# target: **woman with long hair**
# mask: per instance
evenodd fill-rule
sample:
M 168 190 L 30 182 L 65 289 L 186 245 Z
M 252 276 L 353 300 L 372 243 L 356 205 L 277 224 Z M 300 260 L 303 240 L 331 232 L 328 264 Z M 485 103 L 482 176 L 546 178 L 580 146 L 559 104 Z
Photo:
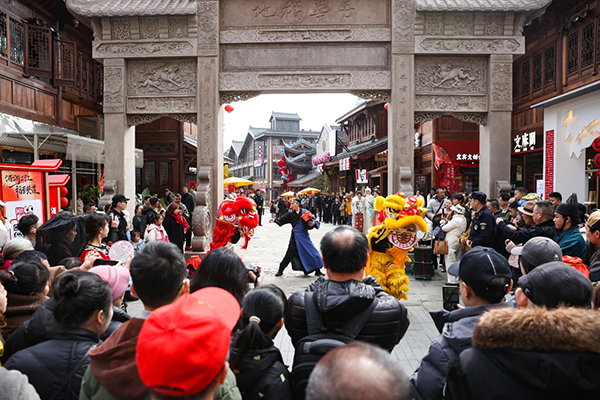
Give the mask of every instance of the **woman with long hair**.
M 243 328 L 234 335 L 230 352 L 231 368 L 236 375 L 237 385 L 241 392 L 244 400 L 256 400 L 260 399 L 273 400 L 280 400 L 291 399 L 291 391 L 288 368 L 284 365 L 280 351 L 274 345 L 273 340 L 283 325 L 287 301 L 284 293 L 276 285 L 265 285 L 250 291 L 245 297 L 242 303 L 242 324 Z
M 29 380 L 43 399 L 79 399 L 82 377 L 89 364 L 89 351 L 100 343 L 99 336 L 107 329 L 112 317 L 112 298 L 110 286 L 97 275 L 89 272 L 81 271 L 70 271 L 60 277 L 55 295 L 57 302 L 53 312 L 56 321 L 61 325 L 62 329 L 53 339 L 22 350 L 14 354 L 6 364 L 6 369 L 16 369 L 28 376 Z
M 80 256 L 81 262 L 85 261 L 87 254 L 92 252 L 104 259 L 109 259 L 109 247 L 102 240 L 109 237 L 108 241 L 113 243 L 118 241 L 118 229 L 119 221 L 115 216 L 111 221 L 108 215 L 94 212 L 88 214 L 84 220 L 84 228 L 86 245 Z
M 189 225 L 184 216 L 181 208 L 179 204 L 172 202 L 167 208 L 165 215 L 163 224 L 164 228 L 167 233 L 170 242 L 174 244 L 183 252 L 183 248 L 185 241 L 185 234 L 189 229 Z
M 2 335 L 6 340 L 22 324 L 26 321 L 29 320 L 35 311 L 42 303 L 48 299 L 47 295 L 50 289 L 49 283 L 50 275 L 48 269 L 38 260 L 29 262 L 17 262 L 12 265 L 9 270 L 0 272 L 0 281 L 8 293 L 8 306 L 4 314 L 6 321 L 6 325 L 2 330 Z

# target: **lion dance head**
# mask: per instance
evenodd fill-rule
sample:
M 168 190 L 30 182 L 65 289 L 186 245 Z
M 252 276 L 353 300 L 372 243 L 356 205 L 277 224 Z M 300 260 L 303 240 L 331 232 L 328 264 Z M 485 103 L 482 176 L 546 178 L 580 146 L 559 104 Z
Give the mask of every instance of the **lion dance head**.
M 378 196 L 375 200 L 374 209 L 380 212 L 380 219 L 381 224 L 371 228 L 368 235 L 370 250 L 369 260 L 367 264 L 366 273 L 375 277 L 386 292 L 399 299 L 408 299 L 406 294 L 410 289 L 408 285 L 409 280 L 405 273 L 405 263 L 408 259 L 407 254 L 417 242 L 417 230 L 426 232 L 428 229 L 423 216 L 427 210 L 422 207 L 423 200 L 414 196 L 405 196 L 403 192 L 386 197 Z
M 218 209 L 215 228 L 213 230 L 213 241 L 210 245 L 210 250 L 225 246 L 228 242 L 237 243 L 239 239 L 243 237 L 245 241 L 241 244 L 241 248 L 246 249 L 249 241 L 254 234 L 254 230 L 257 226 L 259 222 L 259 218 L 254 201 L 244 197 L 239 197 L 234 194 L 232 194 L 220 204 Z

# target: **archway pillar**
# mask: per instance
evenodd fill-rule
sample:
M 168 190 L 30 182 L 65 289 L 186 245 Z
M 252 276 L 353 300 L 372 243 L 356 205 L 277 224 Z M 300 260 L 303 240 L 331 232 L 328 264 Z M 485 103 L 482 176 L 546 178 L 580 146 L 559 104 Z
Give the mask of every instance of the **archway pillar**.
M 413 139 L 414 135 L 414 61 L 415 42 L 414 33 L 415 11 L 416 9 L 415 0 L 392 0 L 392 13 L 393 17 L 392 30 L 391 84 L 391 99 L 388 116 L 388 195 L 401 190 L 408 194 L 413 194 L 413 183 L 414 153 Z
M 505 186 L 506 182 L 510 182 L 511 138 L 512 87 L 512 55 L 491 55 L 489 62 L 488 82 L 489 104 L 487 123 L 480 126 L 480 136 L 479 188 L 491 198 L 496 198 L 499 193 L 499 188 Z
M 136 182 L 135 157 L 131 156 L 135 154 L 135 127 L 128 125 L 125 109 L 126 89 L 126 79 L 127 73 L 125 59 L 105 59 L 104 66 L 104 108 L 105 180 L 109 187 L 113 184 L 114 193 L 110 192 L 101 202 L 105 204 L 111 201 L 112 194 L 121 193 L 130 199 L 127 209 L 130 215 L 134 215 L 136 192 Z

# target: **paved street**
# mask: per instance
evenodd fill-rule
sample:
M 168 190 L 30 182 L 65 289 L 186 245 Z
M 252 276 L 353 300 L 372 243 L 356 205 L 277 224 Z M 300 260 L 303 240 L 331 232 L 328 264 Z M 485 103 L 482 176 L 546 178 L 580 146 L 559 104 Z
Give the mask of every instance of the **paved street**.
M 409 297 L 409 301 L 402 301 L 409 311 L 410 327 L 401 343 L 394 349 L 393 353 L 400 361 L 402 367 L 406 374 L 411 374 L 418 365 L 421 359 L 427 351 L 430 343 L 438 334 L 436 329 L 428 313 L 429 310 L 439 310 L 442 306 L 441 288 L 446 278 L 445 273 L 435 274 L 432 280 L 418 280 L 411 277 Z M 283 277 L 275 277 L 280 262 L 286 251 L 292 226 L 279 227 L 274 223 L 269 224 L 265 217 L 263 226 L 258 227 L 246 251 L 236 246 L 236 251 L 243 260 L 252 264 L 262 266 L 265 276 L 264 283 L 273 283 L 280 287 L 289 297 L 294 291 L 303 290 L 317 278 L 313 276 L 305 276 L 300 272 L 292 271 L 290 265 L 286 270 Z M 277 346 L 281 351 L 286 365 L 292 366 L 294 348 L 284 328 L 277 336 L 275 342 Z M 330 224 L 322 224 L 320 230 L 311 230 L 311 238 L 318 248 L 321 239 L 326 233 L 335 227 Z M 129 303 L 129 312 L 133 315 L 138 315 L 141 310 L 141 302 Z

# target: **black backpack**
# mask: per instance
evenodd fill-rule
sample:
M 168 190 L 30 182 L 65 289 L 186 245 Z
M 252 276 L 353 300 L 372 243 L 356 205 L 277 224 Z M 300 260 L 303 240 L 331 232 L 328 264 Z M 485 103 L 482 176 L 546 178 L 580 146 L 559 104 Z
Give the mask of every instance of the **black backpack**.
M 302 338 L 296 345 L 291 376 L 292 389 L 295 400 L 301 400 L 305 399 L 305 391 L 311 373 L 318 361 L 331 350 L 349 343 L 354 342 L 356 337 L 360 332 L 377 305 L 378 301 L 376 296 L 369 307 L 346 322 L 342 328 L 334 331 L 329 331 L 324 325 L 322 317 L 314 301 L 315 292 L 305 292 L 304 297 L 305 309 L 308 331 L 308 335 Z

